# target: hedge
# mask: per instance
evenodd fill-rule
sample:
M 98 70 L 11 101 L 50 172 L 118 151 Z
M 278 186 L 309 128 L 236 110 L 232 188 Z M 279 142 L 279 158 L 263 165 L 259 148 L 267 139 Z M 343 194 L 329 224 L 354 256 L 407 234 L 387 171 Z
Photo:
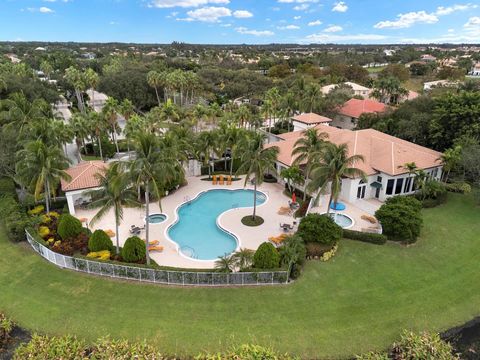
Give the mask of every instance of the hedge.
M 466 194 L 466 193 L 470 193 L 472 189 L 470 184 L 469 184 L 465 182 L 454 182 L 456 183 L 452 183 L 446 184 L 446 190 L 450 192 Z
M 64 214 L 60 216 L 57 232 L 63 240 L 64 240 L 78 236 L 82 231 L 82 223 L 76 218 L 69 214 Z
M 300 222 L 297 234 L 307 243 L 312 242 L 316 242 L 328 245 L 334 245 L 339 241 L 342 235 L 342 228 L 336 224 L 330 216 L 313 213 L 304 217 Z
M 88 242 L 88 247 L 91 252 L 97 252 L 105 250 L 112 251 L 113 249 L 113 244 L 111 239 L 110 238 L 103 230 L 98 229 L 93 232 L 93 233 Z
M 122 249 L 121 254 L 122 257 L 125 262 L 136 262 L 144 260 L 146 256 L 146 243 L 137 236 L 132 236 L 127 239 Z
M 276 248 L 270 243 L 264 242 L 266 243 L 262 243 L 256 251 L 253 259 L 254 267 L 258 269 L 271 269 L 278 268 L 280 260 L 280 256 Z
M 387 237 L 386 236 L 382 234 L 362 232 L 353 230 L 343 229 L 343 237 L 347 239 L 359 241 L 369 243 L 380 245 L 384 245 L 387 241 Z
M 38 217 L 29 217 L 13 196 L 10 195 L 6 196 L 0 197 L 0 220 L 5 227 L 8 238 L 12 241 L 19 242 L 25 240 L 25 228 L 35 225 L 38 221 Z
M 5 196 L 11 196 L 15 198 L 17 196 L 15 188 L 15 184 L 13 180 L 11 178 L 3 177 L 4 178 L 0 178 L 0 197 Z

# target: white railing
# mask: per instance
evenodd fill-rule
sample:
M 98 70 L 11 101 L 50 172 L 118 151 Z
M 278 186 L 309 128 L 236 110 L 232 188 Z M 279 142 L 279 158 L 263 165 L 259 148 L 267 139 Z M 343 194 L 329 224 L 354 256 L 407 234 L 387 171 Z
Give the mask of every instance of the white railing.
M 225 273 L 217 272 L 204 272 L 174 271 L 122 265 L 77 258 L 56 253 L 52 251 L 34 239 L 26 229 L 26 236 L 27 240 L 33 249 L 44 258 L 50 262 L 60 267 L 101 276 L 124 279 L 168 285 L 201 286 L 233 286 L 256 285 L 271 285 L 284 284 L 288 283 L 288 271 L 246 272 Z

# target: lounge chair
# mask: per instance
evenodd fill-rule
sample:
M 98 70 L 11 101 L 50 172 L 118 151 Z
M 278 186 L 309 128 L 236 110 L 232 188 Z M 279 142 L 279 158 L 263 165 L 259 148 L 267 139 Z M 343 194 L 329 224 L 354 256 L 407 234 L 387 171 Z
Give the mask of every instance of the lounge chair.
M 277 246 L 279 245 L 286 239 L 287 235 L 285 234 L 281 234 L 281 235 L 274 237 L 269 237 L 268 240 L 273 243 L 273 244 Z
M 154 251 L 163 252 L 164 248 L 163 246 L 149 246 L 149 251 Z
M 219 185 L 224 185 L 224 177 L 225 176 L 221 175 L 219 177 Z
M 217 185 L 217 177 L 218 176 L 214 175 L 212 177 L 212 185 Z
M 232 176 L 229 175 L 227 178 L 227 185 L 231 185 L 232 183 Z
M 293 230 L 294 227 L 292 227 L 294 226 L 286 223 L 283 223 L 285 224 L 280 223 L 280 228 L 281 228 L 285 231 Z
M 152 246 L 159 245 L 160 241 L 159 243 L 159 240 L 153 240 L 149 241 L 149 246 Z M 141 239 L 145 242 L 147 241 L 145 239 Z

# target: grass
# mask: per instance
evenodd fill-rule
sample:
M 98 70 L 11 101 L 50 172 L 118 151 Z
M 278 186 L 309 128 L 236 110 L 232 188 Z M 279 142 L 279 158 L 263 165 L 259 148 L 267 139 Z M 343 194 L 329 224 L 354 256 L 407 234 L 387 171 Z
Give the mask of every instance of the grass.
M 370 67 L 366 68 L 368 72 L 368 73 L 372 74 L 374 73 L 378 73 L 385 69 L 385 66 L 381 66 L 383 67 Z
M 480 313 L 479 208 L 474 205 L 473 196 L 451 195 L 446 205 L 424 211 L 425 227 L 417 244 L 407 248 L 393 243 L 379 246 L 348 240 L 341 241 L 336 257 L 326 263 L 312 261 L 307 263 L 304 274 L 294 283 L 287 286 L 236 288 L 180 288 L 119 281 L 61 270 L 43 260 L 24 244 L 11 244 L 0 232 L 0 309 L 24 327 L 51 334 L 72 333 L 89 341 L 104 335 L 132 339 L 145 339 L 169 354 L 195 354 L 205 350 L 218 351 L 235 344 L 252 342 L 272 346 L 280 351 L 300 355 L 306 358 L 340 358 L 374 349 L 383 349 L 396 340 L 403 329 L 440 331 L 467 321 Z
M 253 227 L 259 226 L 263 224 L 264 223 L 264 219 L 256 214 L 255 219 L 251 215 L 247 215 L 241 219 L 242 224 L 246 226 Z

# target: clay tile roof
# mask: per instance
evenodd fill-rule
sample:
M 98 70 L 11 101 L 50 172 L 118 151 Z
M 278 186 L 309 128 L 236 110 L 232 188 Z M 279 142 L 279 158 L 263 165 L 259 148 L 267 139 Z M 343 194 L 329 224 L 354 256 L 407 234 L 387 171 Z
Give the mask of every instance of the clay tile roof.
M 363 99 L 363 100 L 352 98 L 343 105 L 338 111 L 339 114 L 347 116 L 354 118 L 358 118 L 364 113 L 378 113 L 385 112 L 388 108 L 386 105 L 377 101 L 369 99 Z
M 394 137 L 372 129 L 353 131 L 345 129 L 339 129 L 319 124 L 316 128 L 328 134 L 328 140 L 338 145 L 344 143 L 348 144 L 349 156 L 356 154 L 364 156 L 364 161 L 355 165 L 370 175 L 380 172 L 394 176 L 408 172 L 403 166 L 407 163 L 415 162 L 419 169 L 427 169 L 442 165 L 439 159 L 441 153 L 413 143 Z M 266 146 L 275 146 L 279 147 L 278 161 L 290 167 L 294 160 L 291 154 L 296 140 L 302 136 L 302 131 L 296 132 L 282 134 L 283 141 L 272 143 Z
M 293 117 L 293 120 L 306 124 L 314 124 L 327 123 L 333 121 L 330 118 L 319 115 L 315 113 L 303 113 L 305 114 L 298 115 Z
M 99 186 L 99 181 L 95 175 L 99 173 L 108 167 L 108 165 L 102 161 L 89 161 L 87 162 L 82 162 L 66 170 L 66 172 L 70 175 L 71 179 L 70 181 L 66 181 L 62 179 L 61 183 L 61 187 L 64 192 L 71 191 L 93 188 Z

